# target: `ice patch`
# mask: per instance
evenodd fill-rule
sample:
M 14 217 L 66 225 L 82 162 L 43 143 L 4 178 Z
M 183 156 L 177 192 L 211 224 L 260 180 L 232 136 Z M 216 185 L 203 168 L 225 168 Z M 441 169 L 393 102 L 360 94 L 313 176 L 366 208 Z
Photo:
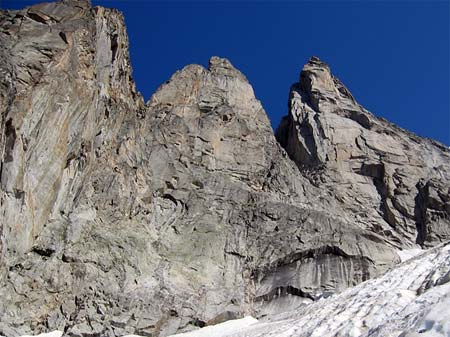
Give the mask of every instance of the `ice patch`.
M 408 249 L 410 250 L 405 250 L 397 251 L 397 253 L 399 256 L 402 262 L 406 261 L 424 252 L 424 250 L 420 249 Z
M 61 337 L 63 334 L 63 332 L 59 331 L 53 331 L 53 332 L 38 334 L 40 335 L 36 335 L 30 336 L 32 335 L 25 335 L 19 337 Z
M 445 286 L 435 287 L 436 291 L 432 294 L 441 298 L 441 301 L 429 310 L 429 312 L 416 324 L 417 328 L 415 329 L 417 333 L 419 333 L 421 337 L 433 337 L 450 336 L 450 284 L 443 285 Z
M 210 326 L 205 327 L 197 330 L 185 333 L 173 335 L 168 337 L 171 337 L 224 337 L 237 333 L 255 323 L 259 321 L 251 316 L 248 316 L 241 319 L 231 320 L 218 324 Z

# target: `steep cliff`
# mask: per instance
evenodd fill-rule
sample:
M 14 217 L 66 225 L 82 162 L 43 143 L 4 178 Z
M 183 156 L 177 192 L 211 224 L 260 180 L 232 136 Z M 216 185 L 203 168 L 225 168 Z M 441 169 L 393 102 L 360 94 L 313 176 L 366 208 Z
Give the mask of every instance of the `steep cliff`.
M 144 104 L 131 77 L 127 37 L 120 12 L 90 5 L 88 1 L 62 1 L 34 6 L 20 11 L 2 11 L 0 18 L 1 120 L 1 188 L 0 333 L 7 336 L 58 329 L 71 336 L 119 336 L 130 333 L 157 337 L 249 314 L 260 316 L 292 308 L 378 275 L 400 259 L 396 251 L 419 244 L 430 246 L 449 239 L 449 150 L 435 143 L 411 135 L 373 116 L 358 105 L 342 84 L 331 76 L 328 67 L 314 57 L 304 68 L 299 85 L 292 86 L 289 115 L 277 131 L 276 141 L 266 114 L 246 78 L 225 59 L 212 57 L 207 68 L 192 64 L 177 72 Z
M 289 105 L 289 115 L 285 117 L 277 131 L 277 138 L 293 160 L 304 173 L 312 172 L 310 180 L 324 188 L 329 189 L 345 208 L 361 217 L 363 226 L 392 240 L 399 242 L 415 242 L 423 246 L 430 246 L 449 239 L 450 231 L 449 223 L 450 215 L 450 152 L 448 148 L 430 139 L 423 139 L 371 114 L 355 101 L 352 95 L 339 80 L 332 75 L 328 66 L 314 56 L 305 66 L 301 73 L 299 82 L 291 86 Z

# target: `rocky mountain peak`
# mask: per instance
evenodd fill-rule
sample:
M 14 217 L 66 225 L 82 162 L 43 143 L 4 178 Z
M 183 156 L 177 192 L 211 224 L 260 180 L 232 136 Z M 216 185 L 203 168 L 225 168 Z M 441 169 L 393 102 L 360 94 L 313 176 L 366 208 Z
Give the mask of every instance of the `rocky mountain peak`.
M 216 132 L 222 129 L 218 125 L 226 125 L 227 132 L 242 133 L 247 136 L 246 127 L 253 131 L 257 129 L 268 134 L 272 133 L 269 120 L 260 103 L 255 97 L 253 89 L 243 74 L 232 65 L 230 61 L 225 58 L 214 56 L 210 58 L 208 69 L 200 65 L 191 64 L 178 71 L 165 83 L 160 87 L 147 104 L 152 110 L 156 107 L 171 106 L 172 112 L 185 119 L 205 120 L 212 120 L 218 118 Z M 174 107 L 174 102 L 184 101 L 182 113 L 179 112 L 180 107 Z
M 243 80 L 247 81 L 244 75 L 238 70 L 234 67 L 228 59 L 215 56 L 214 56 L 210 58 L 208 68 L 211 73 L 217 75 L 222 75 L 226 76 L 237 77 Z
M 302 70 L 299 82 L 292 85 L 289 100 L 289 113 L 282 121 L 276 133 L 277 139 L 286 150 L 291 158 L 305 174 L 316 172 L 311 179 L 322 186 L 328 186 L 336 197 L 344 203 L 351 198 L 363 199 L 371 205 L 377 205 L 377 213 L 374 218 L 366 219 L 365 224 L 376 223 L 394 238 L 399 234 L 412 242 L 426 245 L 435 233 L 440 232 L 439 236 L 446 239 L 450 233 L 449 225 L 439 226 L 448 216 L 450 210 L 445 210 L 449 196 L 448 192 L 450 177 L 450 152 L 436 143 L 422 139 L 375 116 L 358 104 L 345 86 L 331 74 L 330 68 L 316 57 L 312 57 Z M 426 181 L 433 186 L 440 181 L 438 189 L 443 197 L 442 202 L 425 211 L 429 216 L 421 215 L 423 187 Z M 448 178 L 440 179 L 443 175 Z
M 322 61 L 319 57 L 315 56 L 311 56 L 307 63 L 305 64 L 301 73 L 300 76 L 302 76 L 302 73 L 306 73 L 303 75 L 307 76 L 307 72 L 309 71 L 312 73 L 316 71 L 321 71 L 320 69 L 326 70 L 326 71 L 330 72 L 330 68 L 328 64 Z
M 260 317 L 302 305 L 373 277 L 399 261 L 398 249 L 435 245 L 450 238 L 449 152 L 377 118 L 360 106 L 320 59 L 313 57 L 304 67 L 299 82 L 291 86 L 288 115 L 277 130 L 277 143 L 267 116 L 244 75 L 225 58 L 211 57 L 208 68 L 189 64 L 164 83 L 145 105 L 132 80 L 126 31 L 122 16 L 116 11 L 99 7 L 87 11 L 88 2 L 67 1 L 44 4 L 20 11 L 0 12 L 0 69 L 5 76 L 0 77 L 0 176 L 0 335 L 14 336 L 58 329 L 71 336 L 120 336 L 128 334 L 162 336 L 250 314 Z
M 322 61 L 317 56 L 312 56 L 304 66 L 300 74 L 299 81 L 295 86 L 298 94 L 302 96 L 304 101 L 313 109 L 317 111 L 322 111 L 326 110 L 331 112 L 335 112 L 337 106 L 341 104 L 357 104 L 347 88 L 336 78 L 332 74 L 329 65 Z
M 60 2 L 66 5 L 71 6 L 85 8 L 90 8 L 91 6 L 91 0 L 60 0 Z

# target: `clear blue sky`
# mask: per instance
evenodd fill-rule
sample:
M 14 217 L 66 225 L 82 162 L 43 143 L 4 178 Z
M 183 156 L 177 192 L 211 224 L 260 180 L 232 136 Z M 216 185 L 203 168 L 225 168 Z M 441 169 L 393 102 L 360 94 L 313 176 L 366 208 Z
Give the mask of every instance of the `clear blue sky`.
M 207 64 L 210 56 L 215 55 L 227 58 L 246 75 L 276 128 L 281 117 L 287 113 L 287 98 L 290 85 L 297 80 L 301 68 L 311 55 L 316 55 L 329 64 L 334 74 L 342 80 L 358 101 L 370 111 L 422 136 L 433 138 L 450 145 L 449 68 L 449 22 L 450 10 L 449 1 L 345 1 L 305 1 L 273 2 L 265 1 L 229 2 L 207 1 L 188 2 L 129 0 L 94 0 L 92 4 L 118 8 L 125 14 L 131 45 L 131 59 L 138 88 L 146 99 L 177 70 L 190 63 Z M 1 8 L 18 8 L 40 1 L 16 0 L 0 0 Z

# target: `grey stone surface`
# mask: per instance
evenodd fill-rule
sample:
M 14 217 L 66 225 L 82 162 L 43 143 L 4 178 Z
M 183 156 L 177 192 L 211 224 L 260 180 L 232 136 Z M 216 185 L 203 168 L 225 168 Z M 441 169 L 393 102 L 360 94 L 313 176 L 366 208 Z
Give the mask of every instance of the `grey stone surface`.
M 279 128 L 276 141 L 266 114 L 245 77 L 228 60 L 212 56 L 208 68 L 192 64 L 177 72 L 145 104 L 132 81 L 127 38 L 122 15 L 114 10 L 91 6 L 87 1 L 40 4 L 21 11 L 1 11 L 0 34 L 1 184 L 0 333 L 9 336 L 60 329 L 68 336 L 119 336 L 129 333 L 152 336 L 162 336 L 248 314 L 259 315 L 287 308 L 280 300 L 288 293 L 299 297 L 295 305 L 356 284 L 378 274 L 399 260 L 395 250 L 420 244 L 432 245 L 449 238 L 448 150 L 434 142 L 415 137 L 370 114 L 358 105 L 341 83 L 332 78 L 327 67 L 315 59 L 305 67 L 300 85 L 292 86 L 290 115 Z
M 343 207 L 356 214 L 364 227 L 400 244 L 415 243 L 426 247 L 448 240 L 450 235 L 449 193 L 450 187 L 450 152 L 448 147 L 429 139 L 423 139 L 384 120 L 376 117 L 359 105 L 341 82 L 332 75 L 328 66 L 317 58 L 313 56 L 301 72 L 299 83 L 292 85 L 289 103 L 289 115 L 285 117 L 277 131 L 277 138 L 304 174 L 310 177 L 311 182 L 329 190 Z

